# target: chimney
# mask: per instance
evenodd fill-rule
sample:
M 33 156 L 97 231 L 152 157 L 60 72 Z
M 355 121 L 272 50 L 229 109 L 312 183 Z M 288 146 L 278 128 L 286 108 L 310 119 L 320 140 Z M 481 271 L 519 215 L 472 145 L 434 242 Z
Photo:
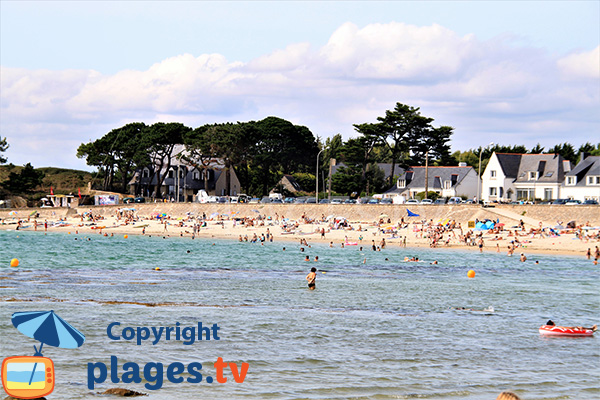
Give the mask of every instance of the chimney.
M 467 163 L 465 162 L 459 162 L 458 166 L 461 167 L 467 167 Z
M 565 173 L 570 172 L 571 170 L 571 162 L 568 160 L 563 160 L 563 169 Z

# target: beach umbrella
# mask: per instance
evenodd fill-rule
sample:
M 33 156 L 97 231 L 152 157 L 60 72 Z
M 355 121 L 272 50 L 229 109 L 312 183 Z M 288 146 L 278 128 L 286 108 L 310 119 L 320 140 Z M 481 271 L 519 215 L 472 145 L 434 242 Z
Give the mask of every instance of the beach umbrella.
M 39 350 L 34 346 L 37 355 L 42 356 L 41 352 L 43 344 L 61 348 L 67 348 L 71 349 L 79 347 L 84 343 L 85 339 L 84 335 L 52 311 L 17 312 L 12 315 L 12 323 L 20 332 L 29 337 L 37 340 L 41 342 Z
M 377 218 L 382 219 L 388 218 L 390 217 L 386 214 L 382 214 Z
M 52 311 L 21 312 L 17 312 L 13 314 L 11 319 L 14 326 L 22 333 L 41 342 L 39 350 L 34 346 L 35 352 L 34 356 L 43 357 L 42 350 L 43 344 L 47 344 L 56 347 L 73 349 L 81 346 L 85 341 L 85 336 L 57 315 Z M 29 381 L 33 378 L 38 363 L 34 363 L 33 369 Z
M 36 211 L 32 211 L 29 215 L 30 217 L 36 214 L 38 212 Z
M 18 214 L 18 212 L 13 210 L 12 212 L 11 210 L 8 214 L 8 215 L 13 216 Z
M 408 216 L 410 217 L 412 216 L 417 217 L 420 215 L 412 212 L 408 209 L 407 208 Z

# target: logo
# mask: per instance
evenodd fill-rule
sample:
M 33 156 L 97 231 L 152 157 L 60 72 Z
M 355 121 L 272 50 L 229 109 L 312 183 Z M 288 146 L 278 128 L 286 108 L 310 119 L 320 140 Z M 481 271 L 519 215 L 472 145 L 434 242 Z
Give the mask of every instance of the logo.
M 41 342 L 39 349 L 34 345 L 35 352 L 34 356 L 25 356 L 9 357 L 3 360 L 1 369 L 3 386 L 6 393 L 10 396 L 23 399 L 32 399 L 48 395 L 54 390 L 55 380 L 54 362 L 49 358 L 43 357 L 42 348 L 44 344 L 61 348 L 78 348 L 85 342 L 85 336 L 57 315 L 52 311 L 20 312 L 14 313 L 11 319 L 14 326 L 25 335 Z

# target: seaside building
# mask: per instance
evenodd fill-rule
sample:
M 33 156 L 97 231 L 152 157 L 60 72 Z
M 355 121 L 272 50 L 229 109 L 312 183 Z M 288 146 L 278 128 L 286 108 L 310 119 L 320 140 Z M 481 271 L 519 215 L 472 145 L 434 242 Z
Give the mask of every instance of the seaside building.
M 149 197 L 155 199 L 174 199 L 178 201 L 192 201 L 196 193 L 201 190 L 205 190 L 210 195 L 218 196 L 231 195 L 237 195 L 240 190 L 240 183 L 233 167 L 227 168 L 223 160 L 217 158 L 202 162 L 190 161 L 183 145 L 176 145 L 169 163 L 163 163 L 162 168 L 159 164 L 149 165 L 136 171 L 128 184 L 130 196 Z M 165 177 L 158 190 L 158 180 Z M 229 180 L 229 191 L 227 184 Z
M 564 181 L 564 187 L 562 193 L 562 198 L 574 199 L 582 201 L 589 200 L 593 200 L 600 201 L 600 156 L 587 156 L 584 154 L 581 161 L 570 171 L 566 175 Z
M 558 154 L 507 154 L 494 152 L 491 157 L 482 176 L 482 189 L 481 198 L 485 201 L 509 202 L 518 200 L 531 201 L 538 199 L 547 201 L 563 197 L 565 174 L 571 170 L 571 163 Z
M 459 166 L 414 166 L 407 169 L 397 180 L 396 186 L 385 192 L 383 197 L 389 197 L 400 196 L 409 199 L 415 198 L 417 193 L 424 192 L 427 186 L 427 190 L 436 192 L 441 197 L 462 197 L 471 198 L 476 196 L 479 180 L 476 171 L 465 163 L 460 163 Z M 427 175 L 427 185 L 425 185 Z

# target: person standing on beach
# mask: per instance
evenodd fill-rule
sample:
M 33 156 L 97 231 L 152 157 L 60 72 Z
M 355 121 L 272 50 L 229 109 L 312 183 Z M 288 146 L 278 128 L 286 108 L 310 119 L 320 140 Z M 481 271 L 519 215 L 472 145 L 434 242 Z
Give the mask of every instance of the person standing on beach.
M 314 290 L 316 287 L 316 271 L 317 271 L 316 267 L 312 267 L 311 270 L 311 271 L 306 277 L 307 282 L 308 280 L 308 286 L 309 290 Z

